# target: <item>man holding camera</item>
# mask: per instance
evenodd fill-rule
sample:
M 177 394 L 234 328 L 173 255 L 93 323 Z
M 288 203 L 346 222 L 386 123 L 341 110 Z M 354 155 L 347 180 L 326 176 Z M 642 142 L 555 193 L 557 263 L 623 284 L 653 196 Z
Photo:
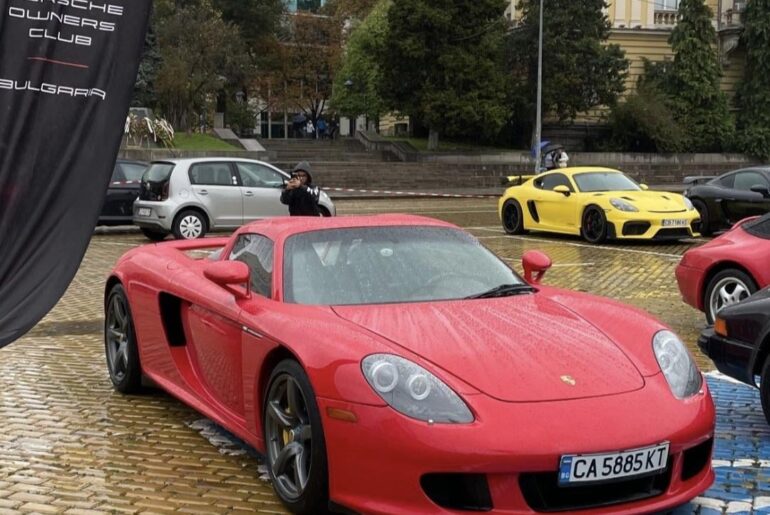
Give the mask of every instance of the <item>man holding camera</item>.
M 321 213 L 318 207 L 318 202 L 320 195 L 320 188 L 312 186 L 312 180 L 311 169 L 308 162 L 301 162 L 292 170 L 291 179 L 287 182 L 279 200 L 288 206 L 290 216 L 320 216 Z

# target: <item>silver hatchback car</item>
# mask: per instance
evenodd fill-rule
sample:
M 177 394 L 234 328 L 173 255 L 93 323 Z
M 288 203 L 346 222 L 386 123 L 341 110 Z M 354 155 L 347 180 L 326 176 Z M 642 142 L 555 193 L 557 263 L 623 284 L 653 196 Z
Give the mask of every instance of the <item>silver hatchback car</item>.
M 232 229 L 257 219 L 288 215 L 288 207 L 279 201 L 284 183 L 290 178 L 287 173 L 267 163 L 255 160 L 224 158 L 198 158 L 194 159 L 175 159 L 153 162 L 143 175 L 139 198 L 134 202 L 133 221 L 150 240 L 161 241 L 170 233 L 177 239 L 191 239 L 203 237 L 208 231 L 216 229 Z M 319 208 L 323 216 L 336 216 L 336 208 L 326 193 L 321 192 Z

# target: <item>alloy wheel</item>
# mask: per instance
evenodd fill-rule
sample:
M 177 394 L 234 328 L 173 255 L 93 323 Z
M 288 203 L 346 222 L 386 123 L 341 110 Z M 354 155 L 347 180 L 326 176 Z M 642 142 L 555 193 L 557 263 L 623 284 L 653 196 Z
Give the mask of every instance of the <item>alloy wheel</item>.
M 519 223 L 519 219 L 518 210 L 514 204 L 508 204 L 505 208 L 504 213 L 503 220 L 504 218 L 505 228 L 510 232 L 514 232 L 517 228 Z
M 709 308 L 713 319 L 720 310 L 727 306 L 735 304 L 747 298 L 751 295 L 751 289 L 742 281 L 735 277 L 725 277 L 718 282 L 712 290 L 709 302 Z
M 286 499 L 296 500 L 303 494 L 310 478 L 310 471 L 312 444 L 312 429 L 307 409 L 307 404 L 299 385 L 290 374 L 282 374 L 273 381 L 267 397 L 266 422 L 267 450 L 268 464 L 275 479 L 275 486 Z
M 604 223 L 600 214 L 597 210 L 593 209 L 585 215 L 585 225 L 584 230 L 588 240 L 593 241 L 600 239 L 604 228 Z
M 108 365 L 114 378 L 119 382 L 123 381 L 127 373 L 128 367 L 128 350 L 130 330 L 130 322 L 127 308 L 124 297 L 120 295 L 114 295 L 111 300 L 108 310 L 107 317 L 107 334 L 106 336 Z

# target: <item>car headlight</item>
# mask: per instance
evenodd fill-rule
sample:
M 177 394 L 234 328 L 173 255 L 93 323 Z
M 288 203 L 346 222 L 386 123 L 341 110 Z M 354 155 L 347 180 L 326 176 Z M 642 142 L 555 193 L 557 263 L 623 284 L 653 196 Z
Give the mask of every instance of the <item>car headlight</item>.
M 690 199 L 685 196 L 686 197 L 683 197 L 685 205 L 688 211 L 692 211 L 696 209 Z
M 467 424 L 474 421 L 474 416 L 461 398 L 443 382 L 422 367 L 403 358 L 388 354 L 376 354 L 366 357 L 362 362 L 362 371 L 367 381 L 379 396 L 393 408 L 406 416 L 423 421 L 434 423 Z
M 699 392 L 702 385 L 702 376 L 682 341 L 672 332 L 664 330 L 657 333 L 653 339 L 653 347 L 656 358 L 674 396 L 681 400 L 692 396 Z
M 610 198 L 610 202 L 613 207 L 621 211 L 628 212 L 638 212 L 639 210 L 637 207 L 628 202 L 624 200 L 615 198 Z

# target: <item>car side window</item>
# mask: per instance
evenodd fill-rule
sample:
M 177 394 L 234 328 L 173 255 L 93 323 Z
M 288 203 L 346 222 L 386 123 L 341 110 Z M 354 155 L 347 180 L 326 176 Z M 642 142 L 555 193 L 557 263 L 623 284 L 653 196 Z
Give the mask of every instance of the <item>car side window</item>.
M 574 191 L 574 190 L 569 180 L 565 175 L 558 173 L 552 173 L 554 174 L 549 174 L 535 180 L 535 186 L 540 189 L 552 191 L 557 186 L 563 185 L 568 187 L 570 191 Z
M 132 163 L 121 163 L 120 166 L 123 172 L 126 181 L 133 181 L 140 182 L 144 173 L 148 166 Z
M 211 185 L 228 186 L 237 185 L 237 181 L 232 171 L 230 164 L 226 163 L 199 163 L 191 166 L 189 174 L 191 184 L 196 185 Z
M 273 257 L 274 246 L 273 241 L 264 236 L 256 234 L 243 234 L 237 240 L 230 255 L 229 259 L 243 262 L 249 266 L 250 272 L 250 282 L 251 290 L 260 295 L 266 298 L 271 298 L 272 292 Z
M 734 185 L 735 181 L 736 174 L 729 174 L 718 179 L 718 182 L 719 186 L 726 188 L 732 189 Z
M 751 171 L 743 172 L 735 174 L 735 178 L 734 189 L 744 191 L 750 191 L 751 187 L 758 185 L 766 186 L 767 182 L 760 173 Z
M 120 165 L 120 164 L 116 163 L 114 167 L 113 172 L 111 178 L 111 182 L 122 182 L 126 180 L 126 178 Z
M 282 188 L 284 183 L 285 177 L 269 167 L 255 163 L 250 163 L 238 162 L 236 164 L 243 186 L 248 187 L 271 188 Z

